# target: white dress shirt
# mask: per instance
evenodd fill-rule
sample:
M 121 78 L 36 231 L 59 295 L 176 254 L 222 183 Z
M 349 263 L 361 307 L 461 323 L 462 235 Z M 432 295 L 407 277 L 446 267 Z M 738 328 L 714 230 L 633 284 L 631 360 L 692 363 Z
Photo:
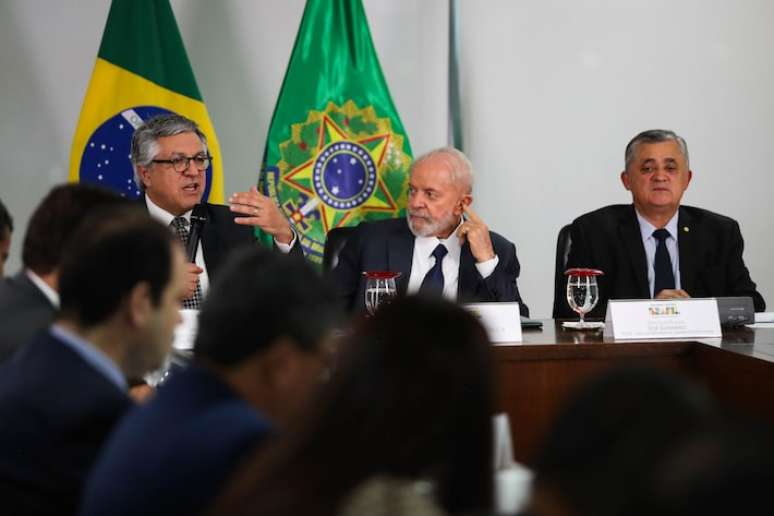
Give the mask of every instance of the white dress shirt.
M 77 354 L 87 363 L 119 388 L 123 392 L 128 392 L 128 384 L 122 372 L 111 358 L 98 348 L 81 337 L 67 330 L 58 324 L 53 324 L 49 332 L 59 339 L 68 347 Z
M 50 302 L 52 306 L 58 309 L 60 306 L 60 297 L 57 291 L 50 287 L 46 282 L 30 269 L 25 269 L 25 273 L 30 280 L 42 293 Z
M 146 194 L 145 199 L 149 214 L 166 226 L 170 226 L 175 216 L 165 210 L 157 205 Z M 199 276 L 199 280 L 202 296 L 205 296 L 209 287 L 209 278 L 203 254 L 202 244 L 200 239 L 197 249 L 195 260 L 196 265 L 204 270 Z M 181 215 L 188 222 L 187 227 L 190 232 L 190 220 L 192 209 Z
M 447 248 L 448 254 L 442 259 L 442 269 L 444 280 L 443 297 L 452 300 L 456 300 L 458 295 L 459 272 L 461 249 L 459 238 L 456 233 L 463 220 L 458 225 L 448 238 L 442 239 L 435 237 L 415 237 L 410 278 L 407 287 L 407 293 L 412 294 L 419 290 L 426 275 L 435 264 L 435 257 L 431 255 L 439 243 L 443 244 Z M 486 278 L 492 274 L 499 262 L 499 258 L 496 254 L 495 257 L 487 261 L 474 264 L 483 278 Z
M 639 224 L 646 257 L 649 288 L 651 298 L 654 298 L 655 266 L 655 255 L 658 242 L 652 235 L 657 228 L 644 218 L 635 210 Z M 664 228 L 669 232 L 669 236 L 664 240 L 670 257 L 675 281 L 675 288 L 680 290 L 681 286 L 680 280 L 679 251 L 677 239 L 678 233 L 678 214 L 677 211 Z

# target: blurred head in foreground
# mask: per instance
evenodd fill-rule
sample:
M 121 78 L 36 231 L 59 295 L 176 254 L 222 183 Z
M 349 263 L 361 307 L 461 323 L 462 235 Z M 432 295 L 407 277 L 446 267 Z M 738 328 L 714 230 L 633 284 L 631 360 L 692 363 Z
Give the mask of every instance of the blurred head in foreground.
M 622 368 L 610 370 L 586 383 L 568 403 L 552 425 L 534 462 L 535 472 L 534 489 L 530 515 L 610 515 L 627 514 L 639 493 L 644 489 L 657 465 L 671 450 L 673 445 L 702 428 L 716 417 L 714 404 L 707 392 L 687 379 L 665 371 L 640 368 Z
M 338 514 L 353 490 L 364 482 L 376 478 L 430 481 L 434 501 L 450 513 L 490 510 L 492 501 L 492 397 L 490 352 L 485 331 L 474 317 L 451 302 L 407 297 L 381 307 L 374 317 L 364 320 L 346 344 L 331 379 L 310 412 L 276 447 L 252 458 L 216 505 L 214 513 L 245 514 Z

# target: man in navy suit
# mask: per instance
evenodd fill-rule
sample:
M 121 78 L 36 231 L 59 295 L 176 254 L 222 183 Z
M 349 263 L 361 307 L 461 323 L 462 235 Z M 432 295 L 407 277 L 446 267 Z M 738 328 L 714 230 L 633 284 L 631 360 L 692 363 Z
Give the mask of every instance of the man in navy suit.
M 184 241 L 190 234 L 192 209 L 202 201 L 205 187 L 205 172 L 213 157 L 209 155 L 205 135 L 193 121 L 177 114 L 171 113 L 153 117 L 134 131 L 131 147 L 131 157 L 135 172 L 135 181 L 144 195 L 144 202 L 150 214 L 163 223 L 173 227 Z M 250 191 L 237 193 L 230 197 L 231 207 L 205 203 L 206 219 L 194 262 L 188 265 L 188 283 L 189 295 L 184 302 L 185 308 L 198 308 L 209 287 L 229 252 L 239 246 L 256 242 L 254 230 L 258 228 L 274 238 L 274 247 L 281 252 L 304 256 L 298 241 L 289 223 L 275 203 L 252 187 Z
M 399 294 L 423 292 L 441 294 L 445 297 L 464 302 L 508 301 L 520 303 L 521 315 L 528 316 L 528 309 L 521 299 L 517 284 L 520 268 L 514 245 L 502 236 L 490 231 L 484 222 L 471 208 L 473 180 L 471 164 L 464 154 L 454 148 L 440 148 L 416 159 L 412 165 L 409 176 L 409 194 L 406 219 L 396 219 L 362 224 L 356 228 L 339 255 L 339 261 L 333 273 L 348 310 L 361 311 L 365 308 L 365 281 L 361 272 L 379 270 L 401 272 L 396 284 Z
M 227 263 L 203 305 L 194 350 L 194 364 L 173 375 L 147 404 L 135 409 L 123 420 L 106 445 L 87 482 L 81 510 L 82 515 L 125 515 L 162 514 L 166 516 L 199 514 L 210 505 L 226 479 L 253 450 L 270 436 L 283 429 L 302 409 L 323 378 L 326 355 L 323 343 L 328 339 L 338 312 L 334 290 L 306 263 L 261 248 L 251 247 L 238 252 Z
M 765 310 L 765 302 L 757 290 L 742 257 L 744 244 L 738 223 L 731 218 L 699 208 L 681 205 L 681 199 L 692 178 L 686 141 L 682 137 L 669 130 L 649 130 L 636 135 L 625 149 L 625 170 L 619 175 L 623 185 L 632 194 L 633 204 L 607 206 L 581 216 L 573 222 L 568 267 L 588 267 L 602 270 L 605 275 L 598 278 L 599 300 L 591 316 L 604 316 L 609 299 L 631 299 L 742 296 L 751 296 L 756 312 Z M 554 305 L 554 317 L 573 317 L 573 313 L 562 296 L 557 293 Z
M 182 250 L 169 231 L 138 208 L 125 206 L 112 208 L 85 222 L 73 238 L 64 254 L 59 280 L 61 313 L 49 331 L 40 334 L 0 368 L 0 498 L 9 515 L 72 515 L 77 508 L 82 482 L 110 430 L 131 405 L 126 377 L 138 377 L 160 366 L 171 347 L 173 331 L 180 318 L 179 307 L 184 291 L 184 259 Z

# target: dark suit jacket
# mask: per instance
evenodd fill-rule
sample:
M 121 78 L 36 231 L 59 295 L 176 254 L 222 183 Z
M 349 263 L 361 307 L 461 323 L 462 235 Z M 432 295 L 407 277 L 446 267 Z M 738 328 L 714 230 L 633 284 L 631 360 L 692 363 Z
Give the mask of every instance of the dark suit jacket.
M 218 272 L 229 253 L 240 246 L 254 244 L 256 240 L 253 227 L 236 224 L 233 220 L 235 216 L 226 206 L 207 203 L 207 221 L 203 228 L 201 240 L 205 263 L 207 267 L 207 273 L 211 282 L 217 277 Z
M 234 218 L 241 215 L 232 213 L 228 206 L 206 203 L 207 211 L 207 221 L 204 226 L 201 239 L 203 253 L 208 275 L 211 282 L 216 278 L 220 269 L 227 257 L 233 250 L 245 245 L 253 245 L 257 242 L 253 227 L 238 224 L 234 222 Z M 288 255 L 303 258 L 303 252 L 298 237 Z M 142 200 L 143 206 L 147 206 L 144 196 Z
M 250 451 L 271 433 L 271 424 L 207 369 L 192 365 L 169 379 L 149 402 L 134 409 L 119 425 L 105 446 L 85 486 L 80 515 L 162 515 L 166 516 L 199 514 L 211 504 L 227 478 L 237 467 L 240 461 L 250 456 Z
M 398 294 L 405 294 L 411 272 L 414 244 L 414 236 L 409 229 L 404 218 L 359 224 L 340 253 L 338 263 L 332 274 L 348 310 L 362 312 L 365 308 L 365 281 L 360 273 L 370 270 L 388 270 L 402 273 L 397 282 Z M 528 316 L 528 308 L 521 300 L 517 284 L 520 268 L 514 245 L 506 239 L 494 232 L 490 232 L 491 240 L 499 261 L 493 273 L 487 278 L 482 278 L 475 265 L 475 261 L 466 241 L 461 250 L 458 286 L 458 299 L 462 302 L 520 302 L 521 315 Z
M 106 437 L 117 421 L 132 405 L 127 395 L 57 338 L 46 332 L 40 334 L 0 368 L 0 499 L 8 514 L 63 515 L 76 513 L 82 483 Z
M 6 361 L 13 353 L 31 340 L 36 333 L 48 327 L 53 321 L 55 314 L 55 308 L 48 299 L 23 271 L 15 275 L 0 280 L 0 363 Z
M 590 315 L 604 317 L 608 299 L 650 299 L 645 251 L 635 210 L 633 205 L 611 205 L 581 216 L 573 222 L 571 233 L 572 242 L 567 267 L 590 267 L 600 269 L 606 274 L 598 278 L 600 295 L 598 304 Z M 694 297 L 752 296 L 756 311 L 764 311 L 765 303 L 755 286 L 743 261 L 743 242 L 738 223 L 732 219 L 700 208 L 680 206 L 678 217 L 678 241 L 681 288 Z M 577 317 L 564 300 L 555 300 L 554 317 Z

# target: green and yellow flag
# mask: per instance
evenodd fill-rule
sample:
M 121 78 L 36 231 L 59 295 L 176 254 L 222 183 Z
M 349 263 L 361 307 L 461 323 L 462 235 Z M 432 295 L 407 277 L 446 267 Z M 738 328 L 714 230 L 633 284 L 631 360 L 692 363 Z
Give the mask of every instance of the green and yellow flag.
M 134 181 L 129 155 L 131 138 L 135 128 L 154 115 L 174 112 L 194 120 L 207 136 L 209 151 L 215 158 L 208 171 L 204 198 L 217 203 L 223 200 L 221 152 L 212 124 L 197 85 L 172 11 L 168 0 L 113 0 L 92 76 L 87 91 L 72 145 L 69 177 L 71 181 L 89 182 L 116 189 L 126 197 L 135 198 L 141 193 Z
M 407 196 L 407 173 L 411 160 L 411 151 L 407 136 L 391 98 L 374 48 L 361 0 L 308 0 L 270 126 L 259 184 L 264 192 L 274 199 L 295 226 L 307 256 L 313 262 L 321 262 L 327 232 L 332 228 L 357 224 L 361 221 L 396 217 L 404 215 Z

